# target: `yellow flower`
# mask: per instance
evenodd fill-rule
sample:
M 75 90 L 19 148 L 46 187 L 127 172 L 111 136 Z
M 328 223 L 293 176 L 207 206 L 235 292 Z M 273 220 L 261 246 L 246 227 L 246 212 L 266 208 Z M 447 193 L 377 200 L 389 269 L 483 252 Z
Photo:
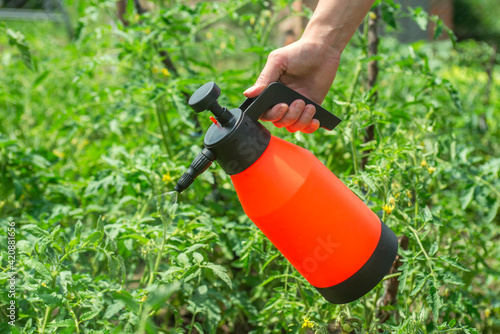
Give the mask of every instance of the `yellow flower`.
M 373 20 L 377 18 L 377 16 L 374 12 L 370 11 L 369 14 L 371 19 Z
M 62 152 L 56 149 L 55 149 L 51 152 L 55 155 L 60 158 L 64 158 L 65 154 Z
M 47 287 L 47 285 L 43 282 L 40 284 L 44 287 Z
M 141 298 L 141 302 L 145 302 L 147 300 L 147 296 L 146 295 Z
M 170 175 L 170 172 L 167 172 L 167 174 L 164 174 L 162 178 L 163 183 L 164 182 L 168 182 L 167 183 L 171 181 L 172 181 L 172 179 Z
M 427 166 L 427 162 L 424 158 L 421 163 L 421 167 L 426 167 Z
M 434 174 L 433 173 L 436 169 L 436 167 L 428 167 L 428 171 L 430 174 Z
M 407 189 L 406 193 L 407 197 L 411 199 L 412 197 L 412 195 L 409 189 L 408 191 Z
M 489 317 L 491 313 L 491 310 L 490 309 L 486 309 L 484 313 L 486 318 L 490 318 Z
M 302 328 L 314 328 L 314 322 L 310 321 L 309 318 L 304 316 L 304 320 L 302 326 Z
M 250 24 L 253 25 L 255 24 L 255 18 L 253 15 L 250 19 Z
M 392 205 L 385 204 L 383 208 L 382 208 L 386 213 L 386 214 L 390 215 L 395 207 L 395 205 L 391 204 Z
M 206 34 L 206 38 L 209 39 L 211 39 L 213 35 L 212 34 L 211 32 L 207 32 Z
M 164 68 L 162 68 L 161 72 L 163 75 L 168 77 L 169 75 L 170 77 L 170 71 L 169 73 L 168 69 Z

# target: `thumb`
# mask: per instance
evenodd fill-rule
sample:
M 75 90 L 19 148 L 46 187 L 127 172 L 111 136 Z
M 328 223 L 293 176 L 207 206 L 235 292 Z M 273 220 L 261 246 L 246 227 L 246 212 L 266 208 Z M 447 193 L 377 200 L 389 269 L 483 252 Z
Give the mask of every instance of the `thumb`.
M 246 90 L 243 94 L 249 98 L 255 97 L 261 94 L 266 87 L 270 84 L 278 80 L 285 71 L 285 66 L 284 62 L 282 58 L 276 51 L 271 52 L 269 56 L 265 66 L 254 85 Z

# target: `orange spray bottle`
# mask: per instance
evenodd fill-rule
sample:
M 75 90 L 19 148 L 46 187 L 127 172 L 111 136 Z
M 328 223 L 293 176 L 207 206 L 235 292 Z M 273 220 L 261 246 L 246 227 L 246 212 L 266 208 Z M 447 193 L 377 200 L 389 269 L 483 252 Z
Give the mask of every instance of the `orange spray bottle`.
M 340 123 L 340 119 L 306 97 L 279 83 L 273 83 L 257 98 L 247 99 L 240 107 L 230 110 L 222 107 L 216 102 L 221 92 L 215 83 L 209 82 L 198 89 L 190 98 L 189 104 L 197 113 L 209 109 L 215 116 L 214 123 L 208 130 L 204 139 L 204 148 L 178 182 L 175 189 L 180 193 L 185 189 L 216 160 L 226 173 L 230 175 L 240 202 L 246 214 L 301 274 L 331 303 L 340 304 L 351 302 L 363 296 L 377 285 L 389 270 L 396 256 L 398 245 L 396 236 L 364 203 L 309 151 L 272 135 L 258 120 L 265 111 L 279 103 L 290 104 L 299 98 L 316 107 L 315 118 L 319 120 L 321 127 L 331 130 Z

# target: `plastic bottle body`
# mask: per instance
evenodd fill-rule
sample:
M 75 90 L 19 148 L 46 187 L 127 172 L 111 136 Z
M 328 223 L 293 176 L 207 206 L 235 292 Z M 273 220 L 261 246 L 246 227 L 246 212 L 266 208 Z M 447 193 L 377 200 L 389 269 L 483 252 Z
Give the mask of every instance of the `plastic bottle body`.
M 272 136 L 269 146 L 259 159 L 251 166 L 242 172 L 231 176 L 235 188 L 244 210 L 247 215 L 302 275 L 316 288 L 329 288 L 350 278 L 364 266 L 376 249 L 380 239 L 382 227 L 381 221 L 364 203 L 309 151 L 276 137 Z

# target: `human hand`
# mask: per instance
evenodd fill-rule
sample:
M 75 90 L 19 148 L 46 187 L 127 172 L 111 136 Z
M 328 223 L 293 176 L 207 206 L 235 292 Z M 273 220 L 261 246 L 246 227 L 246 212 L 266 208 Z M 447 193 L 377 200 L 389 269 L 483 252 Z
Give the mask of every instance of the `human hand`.
M 331 47 L 323 43 L 303 38 L 301 40 L 271 52 L 265 66 L 257 80 L 255 85 L 245 91 L 244 95 L 249 98 L 259 96 L 267 86 L 273 82 L 278 81 L 320 104 L 322 103 L 332 84 L 338 69 L 340 58 L 340 52 L 334 52 Z M 319 121 L 313 118 L 315 111 L 314 105 L 305 105 L 303 100 L 296 100 L 290 106 L 280 103 L 264 113 L 260 119 L 273 122 L 276 127 L 286 127 L 289 132 L 301 131 L 307 133 L 315 132 L 319 127 Z

